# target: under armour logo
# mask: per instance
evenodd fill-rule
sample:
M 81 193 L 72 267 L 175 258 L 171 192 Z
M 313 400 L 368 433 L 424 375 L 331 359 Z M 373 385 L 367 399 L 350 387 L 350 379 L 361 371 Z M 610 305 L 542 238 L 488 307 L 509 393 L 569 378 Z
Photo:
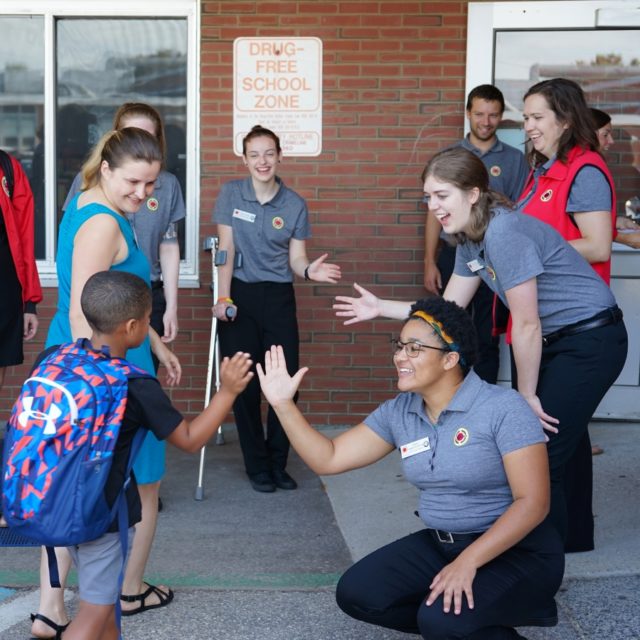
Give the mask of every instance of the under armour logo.
M 28 396 L 23 398 L 23 404 L 24 410 L 18 415 L 18 422 L 22 427 L 26 427 L 28 420 L 31 419 L 38 421 L 44 421 L 45 425 L 43 435 L 53 435 L 56 433 L 55 420 L 61 416 L 62 412 L 60 408 L 53 403 L 50 407 L 48 413 L 46 413 L 32 409 L 34 397 Z

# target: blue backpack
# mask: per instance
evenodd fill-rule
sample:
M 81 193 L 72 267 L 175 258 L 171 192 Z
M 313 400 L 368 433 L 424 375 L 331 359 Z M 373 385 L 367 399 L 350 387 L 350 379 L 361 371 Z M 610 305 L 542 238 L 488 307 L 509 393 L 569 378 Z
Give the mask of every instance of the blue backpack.
M 63 345 L 46 356 L 25 382 L 11 413 L 5 437 L 3 474 L 4 478 L 2 512 L 11 529 L 48 547 L 76 545 L 96 539 L 105 533 L 117 515 L 122 534 L 128 529 L 128 518 L 125 491 L 133 461 L 146 432 L 140 429 L 134 439 L 126 475 L 127 480 L 111 508 L 106 501 L 104 492 L 126 406 L 129 378 L 151 376 L 123 359 L 110 357 L 108 349 L 98 352 L 86 347 L 84 339 L 75 343 Z

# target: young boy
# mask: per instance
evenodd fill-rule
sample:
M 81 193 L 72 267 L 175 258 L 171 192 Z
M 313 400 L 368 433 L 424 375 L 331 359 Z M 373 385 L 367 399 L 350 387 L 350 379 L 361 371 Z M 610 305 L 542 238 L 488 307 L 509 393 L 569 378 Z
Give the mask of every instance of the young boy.
M 249 370 L 252 364 L 248 354 L 239 352 L 230 358 L 224 358 L 221 364 L 221 387 L 203 413 L 189 422 L 174 408 L 156 378 L 134 378 L 129 380 L 127 403 L 105 492 L 106 500 L 112 504 L 126 480 L 125 474 L 133 437 L 139 428 L 148 428 L 158 437 L 187 452 L 196 452 L 209 440 L 231 408 L 236 397 L 246 386 L 253 375 Z M 124 358 L 128 350 L 141 344 L 148 332 L 151 308 L 151 291 L 143 280 L 132 274 L 115 271 L 105 271 L 94 274 L 86 283 L 81 296 L 82 310 L 92 330 L 92 335 L 85 347 L 98 350 L 107 345 L 112 356 Z M 121 544 L 116 521 L 107 532 L 96 540 L 68 548 L 77 567 L 80 600 L 78 612 L 64 634 L 64 640 L 119 640 L 119 631 L 116 623 L 115 608 L 119 593 L 118 579 L 122 566 Z M 135 480 L 133 476 L 126 493 L 129 512 L 129 549 L 133 536 L 133 525 L 141 519 L 141 507 Z

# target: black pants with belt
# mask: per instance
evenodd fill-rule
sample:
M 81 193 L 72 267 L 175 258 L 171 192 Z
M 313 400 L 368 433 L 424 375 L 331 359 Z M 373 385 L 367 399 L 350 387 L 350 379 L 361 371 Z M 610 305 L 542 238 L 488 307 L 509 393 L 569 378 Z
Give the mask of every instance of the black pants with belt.
M 299 339 L 294 288 L 291 283 L 277 283 L 269 282 L 247 283 L 232 278 L 230 295 L 237 307 L 237 316 L 233 322 L 218 322 L 221 356 L 230 356 L 238 351 L 249 352 L 254 363 L 264 363 L 264 354 L 273 345 L 279 345 L 283 347 L 289 373 L 293 375 L 299 369 Z M 261 393 L 257 374 L 250 382 L 244 392 L 238 396 L 233 408 L 246 470 L 249 475 L 274 469 L 285 469 L 289 450 L 289 441 L 271 406 L 267 409 L 266 436 L 263 427 L 261 408 Z
M 587 427 L 599 404 L 622 370 L 626 359 L 628 344 L 626 329 L 623 320 L 619 322 L 561 338 L 548 346 L 543 346 L 537 393 L 544 411 L 559 420 L 559 434 L 548 433 L 548 447 L 551 481 L 551 507 L 550 518 L 567 544 L 567 551 L 592 550 L 594 527 L 592 508 L 592 464 L 591 447 Z M 567 495 L 572 497 L 567 505 Z
M 341 609 L 350 616 L 369 623 L 407 633 L 419 634 L 430 640 L 468 639 L 479 640 L 508 640 L 520 638 L 513 627 L 554 624 L 548 620 L 557 613 L 553 597 L 560 586 L 564 570 L 564 556 L 561 541 L 555 528 L 545 521 L 513 547 L 479 569 L 472 584 L 475 609 L 469 609 L 464 595 L 461 614 L 444 613 L 442 594 L 430 607 L 425 604 L 431 582 L 440 570 L 455 559 L 474 540 L 463 540 L 451 544 L 440 542 L 430 530 L 422 530 L 382 547 L 356 563 L 342 577 L 337 585 L 336 600 Z

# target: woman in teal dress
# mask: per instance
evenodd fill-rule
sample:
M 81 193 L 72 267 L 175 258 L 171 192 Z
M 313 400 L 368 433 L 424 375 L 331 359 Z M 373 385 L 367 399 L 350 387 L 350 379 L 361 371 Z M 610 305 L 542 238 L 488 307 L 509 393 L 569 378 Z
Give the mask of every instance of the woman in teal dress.
M 47 347 L 92 335 L 80 306 L 80 294 L 88 278 L 96 272 L 111 269 L 134 273 L 150 283 L 150 268 L 147 258 L 139 248 L 126 214 L 133 214 L 151 194 L 162 163 L 162 151 L 156 138 L 145 131 L 134 127 L 107 133 L 98 144 L 83 168 L 83 191 L 75 197 L 66 211 L 59 229 L 57 263 L 59 293 L 57 310 L 51 324 L 46 343 Z M 123 586 L 127 599 L 123 607 L 123 614 L 169 603 L 174 595 L 167 587 L 153 587 L 143 582 L 143 574 L 155 532 L 159 484 L 164 472 L 165 445 L 149 432 L 134 466 L 143 506 L 143 520 L 137 525 Z M 41 562 L 41 597 L 39 613 L 33 616 L 32 633 L 36 638 L 60 637 L 67 623 L 62 589 L 54 589 L 49 585 L 46 552 Z M 181 372 L 178 360 L 151 328 L 149 336 L 141 346 L 127 352 L 127 360 L 154 374 L 151 349 L 167 369 L 167 383 L 177 384 Z M 57 550 L 62 584 L 70 566 L 70 558 L 65 550 Z

